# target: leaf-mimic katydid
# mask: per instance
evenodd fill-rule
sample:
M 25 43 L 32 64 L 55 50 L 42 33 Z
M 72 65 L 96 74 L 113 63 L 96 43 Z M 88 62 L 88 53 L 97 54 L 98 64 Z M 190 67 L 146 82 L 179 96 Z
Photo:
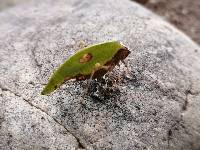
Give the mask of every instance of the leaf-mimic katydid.
M 116 41 L 112 41 L 108 42 L 92 45 L 79 50 L 62 64 L 53 74 L 46 85 L 41 93 L 43 95 L 49 94 L 55 90 L 66 81 L 72 79 L 81 80 L 92 79 L 100 77 L 107 73 L 109 71 L 113 70 L 114 67 L 119 64 L 119 62 L 124 60 L 130 53 L 130 51 L 123 45 L 120 42 Z

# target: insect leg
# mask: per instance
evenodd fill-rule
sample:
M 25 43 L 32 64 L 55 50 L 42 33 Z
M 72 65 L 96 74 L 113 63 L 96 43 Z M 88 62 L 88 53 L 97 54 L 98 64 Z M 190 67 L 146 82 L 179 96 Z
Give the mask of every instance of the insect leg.
M 95 70 L 93 70 L 88 81 L 86 91 L 87 89 L 86 93 L 87 92 L 89 91 L 89 87 L 91 83 L 93 76 L 95 72 Z
M 95 68 L 92 72 L 88 81 L 86 91 L 84 95 L 86 95 L 86 94 L 89 90 L 90 85 L 93 77 L 96 70 Z M 98 68 L 102 69 L 109 70 L 109 66 L 101 66 Z
M 84 104 L 85 103 L 84 99 L 86 96 L 89 90 L 90 85 L 94 74 L 95 72 L 95 70 L 93 70 L 91 74 L 89 79 L 88 80 L 86 90 L 85 90 L 83 95 L 81 99 L 81 103 Z
M 124 65 L 126 68 L 125 74 L 128 75 L 129 78 L 131 74 L 131 71 L 130 71 L 128 62 L 126 62 L 123 60 L 120 61 L 124 64 Z
M 96 68 L 92 70 L 91 75 L 90 73 L 90 78 L 88 80 L 86 90 L 85 90 L 83 95 L 81 99 L 81 103 L 84 104 L 85 104 L 85 103 L 84 99 L 87 94 L 89 90 L 92 79 L 96 70 L 101 69 L 109 70 L 110 68 L 110 66 L 101 66 L 98 62 L 96 65 Z
M 126 62 L 123 60 L 120 61 L 125 65 L 125 66 L 128 70 L 128 62 Z

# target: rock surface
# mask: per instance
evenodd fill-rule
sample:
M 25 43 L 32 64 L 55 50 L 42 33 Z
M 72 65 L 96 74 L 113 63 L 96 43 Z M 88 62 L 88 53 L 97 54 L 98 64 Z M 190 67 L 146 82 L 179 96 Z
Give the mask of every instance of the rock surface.
M 29 0 L 0 0 L 0 11 L 4 10 L 5 9 L 10 8 L 17 5 L 27 1 Z
M 0 109 L 0 149 L 117 149 L 123 150 L 132 149 L 200 149 L 200 60 L 200 48 L 182 33 L 141 6 L 127 0 L 103 0 L 99 1 L 91 0 L 45 0 L 41 1 L 37 0 L 5 11 L 0 13 Z M 87 82 L 69 81 L 53 93 L 47 96 L 41 96 L 40 92 L 54 69 L 80 47 L 81 41 L 91 44 L 110 40 L 121 40 L 131 51 L 128 62 L 130 71 L 128 75 L 124 74 L 125 68 L 122 64 L 103 78 L 92 82 L 90 91 L 85 99 L 85 103 L 81 105 L 81 99 Z

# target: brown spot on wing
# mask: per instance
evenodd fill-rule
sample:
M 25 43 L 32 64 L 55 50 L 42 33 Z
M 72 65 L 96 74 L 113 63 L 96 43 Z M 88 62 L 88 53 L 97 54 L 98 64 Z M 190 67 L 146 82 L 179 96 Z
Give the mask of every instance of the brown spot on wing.
M 84 63 L 90 61 L 92 58 L 92 54 L 91 53 L 87 53 L 83 55 L 79 60 L 80 63 Z

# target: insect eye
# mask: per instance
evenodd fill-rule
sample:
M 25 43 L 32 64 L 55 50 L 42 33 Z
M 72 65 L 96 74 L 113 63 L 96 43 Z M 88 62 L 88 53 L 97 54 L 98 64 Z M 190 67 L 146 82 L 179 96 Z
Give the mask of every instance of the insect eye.
M 92 58 L 92 54 L 91 53 L 87 53 L 83 55 L 79 60 L 80 63 L 84 63 L 90 61 Z

